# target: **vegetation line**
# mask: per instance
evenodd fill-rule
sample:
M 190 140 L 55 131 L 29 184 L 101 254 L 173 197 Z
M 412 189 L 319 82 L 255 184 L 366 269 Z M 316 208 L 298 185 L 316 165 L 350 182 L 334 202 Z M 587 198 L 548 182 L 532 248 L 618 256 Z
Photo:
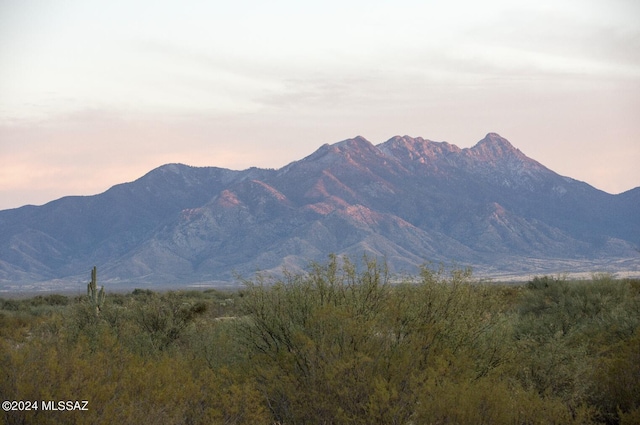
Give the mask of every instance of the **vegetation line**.
M 22 299 L 0 299 L 0 399 L 5 400 L 87 400 L 88 411 L 0 411 L 0 423 L 13 424 L 153 423 L 182 424 L 640 424 L 640 280 L 616 279 L 606 274 L 594 274 L 590 280 L 570 281 L 562 277 L 540 276 L 521 286 L 489 283 L 475 279 L 469 270 L 423 269 L 418 279 L 392 280 L 384 266 L 365 258 L 360 266 L 332 255 L 325 264 L 313 264 L 305 274 L 287 274 L 281 279 L 257 278 L 243 282 L 243 288 L 236 291 L 198 290 L 159 292 L 139 288 L 125 295 L 98 288 L 95 268 L 86 295 L 70 297 L 56 294 Z

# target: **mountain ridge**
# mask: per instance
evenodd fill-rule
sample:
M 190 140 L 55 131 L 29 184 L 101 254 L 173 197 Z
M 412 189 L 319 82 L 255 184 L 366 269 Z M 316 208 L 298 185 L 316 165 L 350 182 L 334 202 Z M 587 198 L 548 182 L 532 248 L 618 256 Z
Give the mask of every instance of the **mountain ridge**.
M 406 136 L 396 136 L 376 146 L 361 136 L 322 146 L 309 155 L 276 170 L 254 168 L 238 171 L 215 167 L 192 167 L 181 164 L 166 164 L 151 171 L 133 182 L 116 185 L 103 193 L 87 197 L 65 197 L 39 207 L 28 206 L 0 212 L 0 285 L 19 286 L 74 277 L 96 264 L 107 281 L 136 284 L 158 282 L 176 283 L 232 281 L 236 273 L 247 274 L 263 269 L 277 274 L 283 267 L 300 271 L 311 261 L 322 261 L 329 253 L 385 257 L 392 271 L 414 273 L 422 262 L 455 262 L 483 270 L 544 272 L 542 260 L 554 263 L 579 262 L 608 265 L 625 258 L 635 265 L 640 238 L 640 187 L 615 196 L 568 177 L 563 177 L 530 158 L 497 133 L 489 133 L 471 148 Z M 514 264 L 508 268 L 507 258 L 513 258 Z

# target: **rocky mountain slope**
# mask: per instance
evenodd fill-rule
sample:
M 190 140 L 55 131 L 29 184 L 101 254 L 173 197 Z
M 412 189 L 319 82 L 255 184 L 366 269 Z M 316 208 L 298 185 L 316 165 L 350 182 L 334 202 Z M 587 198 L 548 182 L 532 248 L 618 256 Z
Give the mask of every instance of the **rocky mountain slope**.
M 357 259 L 364 254 L 385 258 L 392 271 L 412 273 L 425 262 L 440 262 L 471 266 L 480 273 L 546 273 L 581 266 L 635 269 L 640 265 L 640 188 L 613 196 L 576 180 L 559 175 L 526 156 L 500 136 L 492 132 L 474 146 L 465 149 L 446 143 L 399 135 L 376 146 L 361 137 L 323 146 L 307 157 L 276 170 L 253 168 L 241 171 L 171 164 L 159 167 L 134 182 L 118 185 L 97 196 L 67 197 L 43 205 L 0 211 L 0 285 L 15 288 L 39 282 L 77 282 L 86 280 L 88 269 L 97 264 L 103 282 L 136 285 L 234 281 L 236 273 L 248 276 L 257 271 L 301 270 L 312 261 L 324 261 L 329 253 L 347 254 Z

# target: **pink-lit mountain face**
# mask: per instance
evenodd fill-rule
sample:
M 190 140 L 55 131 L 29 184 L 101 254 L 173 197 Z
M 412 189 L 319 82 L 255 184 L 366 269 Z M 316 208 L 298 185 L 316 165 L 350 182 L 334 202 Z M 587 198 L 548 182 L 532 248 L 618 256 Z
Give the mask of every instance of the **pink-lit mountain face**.
M 6 286 L 61 279 L 71 282 L 83 278 L 92 265 L 97 265 L 106 283 L 149 284 L 232 281 L 237 273 L 247 276 L 259 270 L 275 273 L 305 269 L 311 261 L 324 261 L 331 252 L 359 258 L 364 254 L 386 261 L 392 272 L 414 273 L 425 263 L 469 265 L 482 274 L 535 274 L 598 266 L 637 268 L 640 237 L 640 188 L 618 195 L 607 194 L 579 181 L 560 176 L 522 153 L 499 135 L 491 133 L 471 148 L 462 149 L 447 143 L 399 135 L 377 146 L 360 137 L 320 147 L 317 151 L 278 170 L 249 169 L 241 171 L 170 164 L 157 168 L 134 182 L 116 186 L 102 194 L 89 197 L 66 197 L 37 208 L 30 206 L 0 212 L 0 282 Z

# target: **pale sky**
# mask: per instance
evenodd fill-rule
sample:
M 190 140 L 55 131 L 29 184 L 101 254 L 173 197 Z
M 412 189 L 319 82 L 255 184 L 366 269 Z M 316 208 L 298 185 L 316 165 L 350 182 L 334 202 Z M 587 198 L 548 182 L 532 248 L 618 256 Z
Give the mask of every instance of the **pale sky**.
M 277 168 L 308 155 L 324 143 L 334 143 L 360 134 L 376 145 L 396 135 L 408 135 L 470 147 L 490 132 L 497 132 L 529 156 L 561 174 L 581 180 L 612 194 L 640 186 L 640 4 L 637 0 L 435 1 L 268 1 L 0 0 L 0 209 L 43 203 L 67 195 L 88 195 L 102 192 L 115 184 L 134 180 L 157 166 L 170 162 L 241 169 L 252 166 Z

